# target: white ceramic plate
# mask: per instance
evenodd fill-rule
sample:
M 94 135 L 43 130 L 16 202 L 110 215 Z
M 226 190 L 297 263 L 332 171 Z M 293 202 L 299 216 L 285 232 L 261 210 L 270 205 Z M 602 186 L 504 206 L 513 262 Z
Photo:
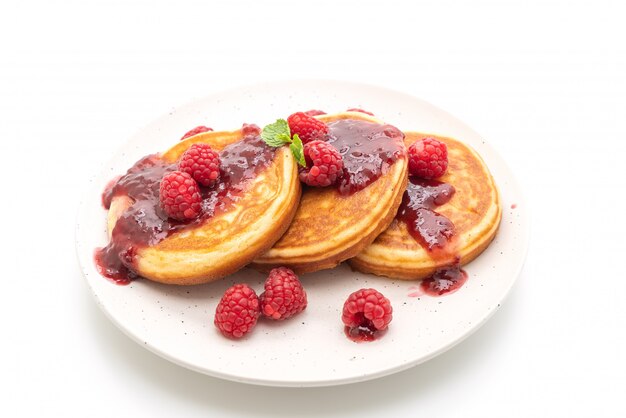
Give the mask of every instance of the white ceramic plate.
M 394 373 L 423 362 L 445 351 L 472 333 L 496 311 L 520 273 L 528 243 L 528 216 L 518 185 L 505 163 L 476 132 L 449 114 L 421 100 L 396 91 L 355 83 L 319 81 L 294 81 L 269 83 L 220 92 L 181 107 L 150 124 L 127 142 L 95 179 L 80 205 L 76 231 L 77 254 L 85 277 L 98 303 L 111 320 L 135 341 L 157 354 L 182 366 L 210 375 L 231 380 L 272 386 L 325 386 L 361 381 Z M 279 323 L 261 320 L 253 332 L 238 342 L 221 337 L 213 324 L 215 307 L 226 288 L 236 282 L 247 282 L 260 293 L 264 276 L 248 268 L 215 283 L 193 287 L 171 287 L 140 279 L 127 286 L 118 286 L 97 274 L 93 260 L 94 249 L 107 244 L 105 213 L 99 195 L 113 175 L 121 174 L 142 156 L 170 148 L 188 129 L 204 123 L 218 130 L 231 130 L 246 122 L 262 125 L 300 110 L 321 109 L 329 113 L 352 107 L 362 107 L 402 129 L 436 133 L 465 141 L 480 153 L 492 171 L 502 195 L 503 217 L 498 236 L 487 250 L 466 268 L 470 278 L 458 292 L 442 297 L 408 297 L 416 283 L 391 280 L 353 272 L 345 266 L 300 277 L 308 293 L 309 306 L 301 315 Z M 394 309 L 393 321 L 384 337 L 371 343 L 354 343 L 345 337 L 340 317 L 343 303 L 350 293 L 362 287 L 375 287 L 389 298 Z

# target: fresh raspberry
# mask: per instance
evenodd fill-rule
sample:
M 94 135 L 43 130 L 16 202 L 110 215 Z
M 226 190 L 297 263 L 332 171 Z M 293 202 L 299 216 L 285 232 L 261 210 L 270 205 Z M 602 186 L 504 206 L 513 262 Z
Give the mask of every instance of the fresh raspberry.
M 243 137 L 244 136 L 253 136 L 260 135 L 261 131 L 261 129 L 258 125 L 254 124 L 252 124 L 244 123 L 241 128 Z
M 232 338 L 240 338 L 253 329 L 260 314 L 259 304 L 259 300 L 254 290 L 245 284 L 237 284 L 226 290 L 216 308 L 214 323 L 223 335 Z
M 409 174 L 427 179 L 434 179 L 442 176 L 448 167 L 447 148 L 445 144 L 433 138 L 424 138 L 411 145 L 408 150 L 409 160 Z
M 261 312 L 267 317 L 276 320 L 283 320 L 291 317 L 299 313 L 307 307 L 307 295 L 298 278 L 293 271 L 285 267 L 280 267 L 271 270 L 265 284 L 265 291 L 260 295 Z
M 287 120 L 292 135 L 297 134 L 304 144 L 314 140 L 322 140 L 328 132 L 328 127 L 322 122 L 302 112 L 298 112 L 289 116 Z
M 357 112 L 359 112 L 363 113 L 373 116 L 375 115 L 371 112 L 364 110 L 360 108 L 350 108 L 346 110 L 348 111 Z
M 392 319 L 392 308 L 389 300 L 379 292 L 377 290 L 369 288 L 370 289 L 361 289 L 351 294 L 345 302 L 343 307 L 342 318 L 343 323 L 351 329 L 358 328 L 368 329 L 372 332 L 385 330 Z
M 220 173 L 220 158 L 218 153 L 211 148 L 208 144 L 198 143 L 190 146 L 184 153 L 179 162 L 179 170 L 189 174 L 200 184 L 206 187 L 210 187 L 214 185 L 219 181 Z
M 187 173 L 179 171 L 174 171 L 165 175 L 162 179 L 160 185 L 160 201 L 164 210 L 169 217 L 179 220 L 186 220 L 195 218 L 199 216 L 202 210 L 201 205 L 202 199 L 198 185 L 194 179 Z
M 303 113 L 309 116 L 315 116 L 327 114 L 324 111 L 315 109 L 312 109 L 305 112 Z
M 183 140 L 187 138 L 204 132 L 208 132 L 213 131 L 213 129 L 209 127 L 200 125 L 192 129 L 186 133 L 185 133 L 181 139 L 182 140 Z
M 335 183 L 339 177 L 343 174 L 343 161 L 342 157 L 336 149 L 329 143 L 317 140 L 308 143 L 304 145 L 304 154 L 307 168 L 301 168 L 299 176 L 301 181 L 310 186 L 324 187 Z

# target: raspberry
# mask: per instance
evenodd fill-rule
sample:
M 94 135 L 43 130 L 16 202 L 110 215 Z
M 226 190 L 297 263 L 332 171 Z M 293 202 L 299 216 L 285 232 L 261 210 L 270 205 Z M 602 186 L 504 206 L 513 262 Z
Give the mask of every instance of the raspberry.
M 304 153 L 307 168 L 301 168 L 299 176 L 301 181 L 310 186 L 324 187 L 335 183 L 339 177 L 343 174 L 343 161 L 341 156 L 337 150 L 329 143 L 317 140 L 308 143 L 304 145 Z
M 206 187 L 210 187 L 214 185 L 219 181 L 220 173 L 220 158 L 218 153 L 214 151 L 208 144 L 198 143 L 190 146 L 182 156 L 179 162 L 179 170 L 189 174 L 200 184 Z
M 371 112 L 358 108 L 350 108 L 346 110 L 348 111 L 357 112 L 359 112 L 363 113 L 373 116 L 375 115 Z
M 314 109 L 312 109 L 303 113 L 309 116 L 314 116 L 323 115 L 327 113 L 325 112 L 320 110 Z
M 276 320 L 283 320 L 291 317 L 299 313 L 307 307 L 307 295 L 298 278 L 293 271 L 285 267 L 280 267 L 271 270 L 265 284 L 265 291 L 260 295 L 261 312 L 267 317 Z
M 304 144 L 314 140 L 322 140 L 328 132 L 328 127 L 322 122 L 302 112 L 298 112 L 289 116 L 287 120 L 292 135 L 297 134 Z
M 241 128 L 243 137 L 244 136 L 249 136 L 254 135 L 252 136 L 260 135 L 261 131 L 261 129 L 258 125 L 254 124 L 243 123 L 242 128 Z
M 182 220 L 192 219 L 198 217 L 201 212 L 201 205 L 202 199 L 199 188 L 195 180 L 189 174 L 179 171 L 174 171 L 165 175 L 162 179 L 160 185 L 160 201 L 163 208 L 167 215 L 173 219 Z
M 351 329 L 358 328 L 368 329 L 372 332 L 385 330 L 392 319 L 392 308 L 389 300 L 379 292 L 374 289 L 361 289 L 351 294 L 345 302 L 343 307 L 342 320 L 345 325 Z
M 240 338 L 253 329 L 260 314 L 259 305 L 259 300 L 254 290 L 245 284 L 236 284 L 226 290 L 216 308 L 214 323 L 223 335 L 232 338 Z
M 447 149 L 445 144 L 433 138 L 424 138 L 411 145 L 408 150 L 409 160 L 409 174 L 427 179 L 434 179 L 442 176 L 445 172 L 448 166 Z
M 181 139 L 182 140 L 186 139 L 187 138 L 204 132 L 208 132 L 213 131 L 213 129 L 209 127 L 200 125 L 192 129 L 186 133 L 185 133 Z

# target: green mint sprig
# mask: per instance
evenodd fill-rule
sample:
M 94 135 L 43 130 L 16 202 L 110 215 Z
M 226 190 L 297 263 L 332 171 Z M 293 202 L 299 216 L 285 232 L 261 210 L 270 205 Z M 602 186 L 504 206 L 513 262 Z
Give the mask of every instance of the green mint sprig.
M 282 119 L 278 119 L 276 122 L 265 126 L 261 133 L 261 137 L 266 144 L 272 147 L 279 147 L 288 144 L 290 149 L 296 160 L 301 166 L 306 167 L 304 155 L 303 145 L 301 140 L 297 134 L 291 135 L 289 126 L 286 120 Z

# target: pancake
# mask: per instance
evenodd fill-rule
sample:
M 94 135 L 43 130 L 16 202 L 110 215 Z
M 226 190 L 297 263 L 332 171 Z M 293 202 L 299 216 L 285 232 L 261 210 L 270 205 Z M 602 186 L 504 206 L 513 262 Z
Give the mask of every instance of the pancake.
M 108 214 L 109 235 L 122 236 L 113 252 L 120 253 L 123 264 L 130 269 L 131 276 L 137 275 L 162 283 L 184 285 L 206 283 L 223 277 L 238 270 L 271 247 L 284 233 L 296 212 L 301 192 L 296 162 L 288 147 L 271 148 L 263 143 L 257 132 L 244 137 L 243 129 L 229 132 L 208 132 L 199 134 L 180 142 L 158 157 L 148 157 L 137 164 L 139 172 L 146 165 L 154 164 L 150 159 L 157 160 L 157 168 L 164 166 L 163 171 L 176 169 L 175 163 L 189 146 L 196 143 L 205 143 L 221 153 L 222 165 L 222 183 L 227 184 L 224 175 L 233 183 L 224 190 L 208 195 L 202 203 L 206 213 L 209 208 L 213 216 L 208 215 L 187 225 L 181 225 L 170 219 L 164 221 L 159 206 L 158 200 L 145 202 L 146 209 L 136 210 L 142 201 L 129 198 L 128 193 L 118 192 L 112 197 Z M 138 233 L 134 228 L 144 228 L 141 224 L 147 216 L 157 225 L 149 227 L 148 245 L 137 245 L 136 238 L 143 230 Z M 153 235 L 163 224 L 170 228 L 166 237 Z M 157 187 L 163 173 L 156 173 L 151 187 Z M 145 172 L 138 181 L 144 181 L 151 173 Z M 237 183 L 232 180 L 237 175 L 244 179 Z M 234 161 L 225 167 L 224 158 Z M 123 234 L 122 228 L 131 229 L 130 233 Z M 127 226 L 119 225 L 121 218 Z
M 374 242 L 348 262 L 357 271 L 406 280 L 420 279 L 430 276 L 438 269 L 459 263 L 465 265 L 474 259 L 486 249 L 495 236 L 501 221 L 501 207 L 499 194 L 493 178 L 480 156 L 468 146 L 451 138 L 413 132 L 405 132 L 405 142 L 408 148 L 416 140 L 426 137 L 432 137 L 446 144 L 448 151 L 448 168 L 444 176 L 436 180 L 452 185 L 455 191 L 450 200 L 433 210 L 449 219 L 454 225 L 454 235 L 448 244 L 441 250 L 429 251 L 426 245 L 417 241 L 410 233 L 406 222 L 396 218 L 386 230 L 378 236 Z
M 374 240 L 392 221 L 401 202 L 403 192 L 406 186 L 408 161 L 406 157 L 406 149 L 402 141 L 403 135 L 399 130 L 361 112 L 346 112 L 337 114 L 315 116 L 320 120 L 328 124 L 331 131 L 341 123 L 343 131 L 352 130 L 359 133 L 359 121 L 366 122 L 367 129 L 392 136 L 383 138 L 382 146 L 393 148 L 395 157 L 388 165 L 383 164 L 382 175 L 358 191 L 346 194 L 339 192 L 337 187 L 331 186 L 323 188 L 305 187 L 295 216 L 288 230 L 269 251 L 254 260 L 252 266 L 262 271 L 266 271 L 276 266 L 286 266 L 299 273 L 312 272 L 333 267 L 357 254 Z M 344 165 L 347 158 L 343 150 L 337 149 L 344 155 Z M 375 140 L 380 140 L 380 136 L 369 136 Z M 351 148 L 350 154 L 357 148 Z M 344 180 L 348 177 L 344 172 Z

